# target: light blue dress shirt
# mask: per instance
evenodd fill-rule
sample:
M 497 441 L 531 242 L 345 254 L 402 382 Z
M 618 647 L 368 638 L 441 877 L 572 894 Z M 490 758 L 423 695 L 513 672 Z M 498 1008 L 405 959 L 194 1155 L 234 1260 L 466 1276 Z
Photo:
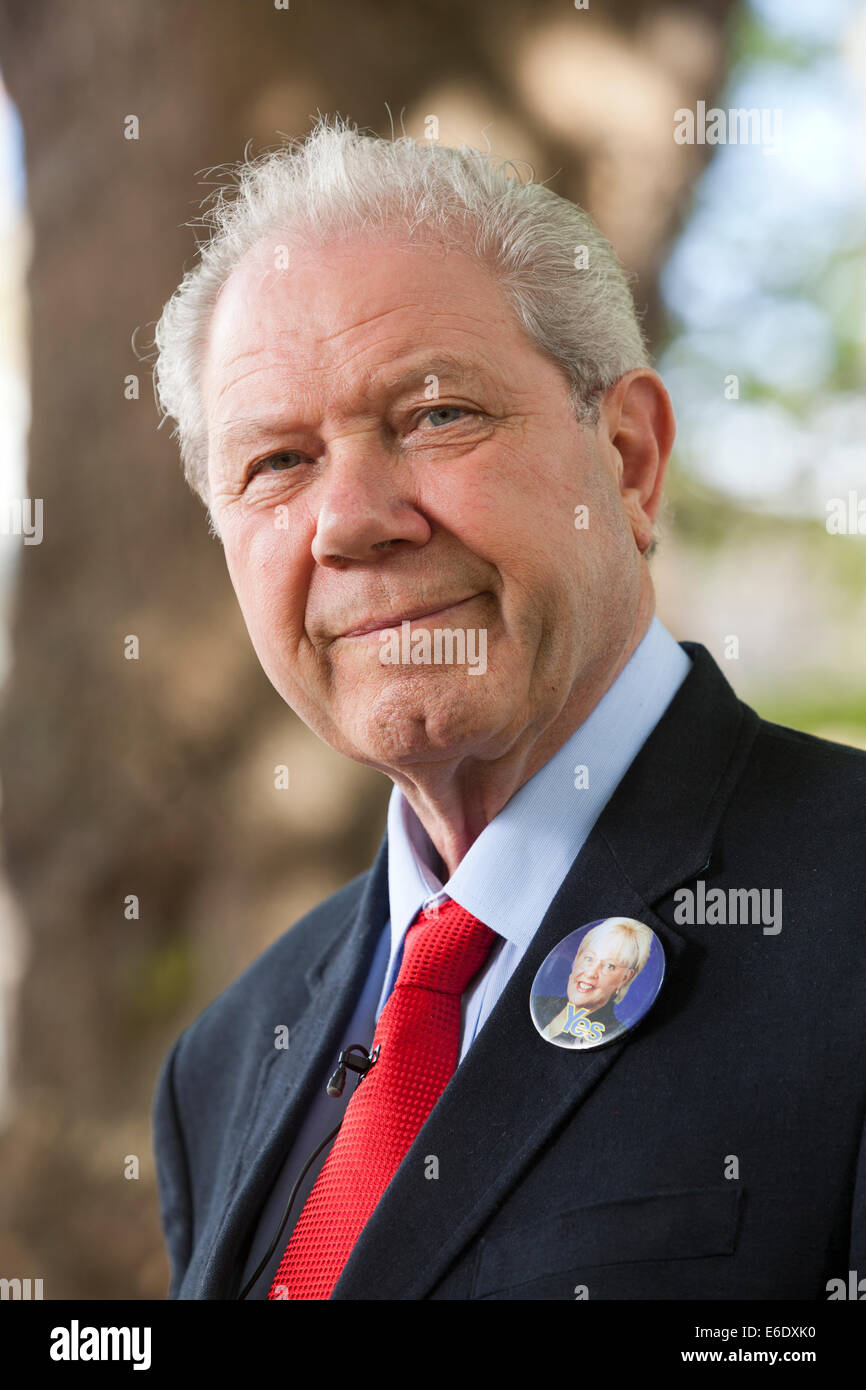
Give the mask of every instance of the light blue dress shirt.
M 383 931 L 368 978 L 341 1045 L 372 1044 L 376 1023 L 398 975 L 405 934 L 424 904 L 439 896 L 451 898 L 494 930 L 501 939 L 461 1001 L 460 1061 L 485 1023 L 607 802 L 689 672 L 691 660 L 656 617 L 619 676 L 583 723 L 543 767 L 518 790 L 474 842 L 450 878 L 444 884 L 434 871 L 440 857 L 401 790 L 393 788 L 387 816 L 390 919 Z M 301 1126 L 257 1228 L 242 1282 L 250 1277 L 270 1244 L 292 1187 L 309 1156 L 340 1119 L 356 1085 L 351 1073 L 341 1099 L 335 1100 L 322 1091 Z M 329 1145 L 308 1172 L 269 1264 L 248 1297 L 265 1299 L 293 1228 L 329 1150 Z

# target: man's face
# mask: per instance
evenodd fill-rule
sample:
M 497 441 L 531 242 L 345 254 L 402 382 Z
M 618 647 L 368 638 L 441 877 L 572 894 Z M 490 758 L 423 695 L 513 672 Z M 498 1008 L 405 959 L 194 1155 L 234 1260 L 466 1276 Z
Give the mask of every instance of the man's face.
M 621 959 L 623 948 L 623 938 L 617 933 L 602 933 L 596 936 L 590 933 L 581 944 L 573 963 L 567 987 L 567 999 L 576 1006 L 586 1008 L 589 1014 L 603 1008 L 619 989 L 633 977 L 635 971 Z
M 202 385 L 209 435 L 210 501 L 242 612 L 262 666 L 287 703 L 328 743 L 355 758 L 386 769 L 464 758 L 499 759 L 528 731 L 539 733 L 556 719 L 576 684 L 597 675 L 628 638 L 638 602 L 640 560 L 610 454 L 572 415 L 565 376 L 526 336 L 496 282 L 474 258 L 458 250 L 406 243 L 395 237 L 292 250 L 289 270 L 275 270 L 271 244 L 250 254 L 225 285 L 212 321 Z M 411 629 L 486 630 L 487 670 L 473 676 L 470 665 L 383 663 L 382 633 L 409 618 Z M 575 528 L 575 508 L 588 507 L 589 528 Z

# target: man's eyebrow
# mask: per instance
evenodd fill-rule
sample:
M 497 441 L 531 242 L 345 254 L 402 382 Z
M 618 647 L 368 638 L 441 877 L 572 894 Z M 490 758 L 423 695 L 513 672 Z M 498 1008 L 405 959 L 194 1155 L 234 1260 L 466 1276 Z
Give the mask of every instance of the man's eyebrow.
M 410 387 L 420 384 L 425 384 L 428 376 L 478 380 L 486 375 L 474 362 L 462 360 L 449 354 L 440 354 L 424 359 L 419 359 L 394 376 L 383 378 L 382 384 L 392 390 L 402 387 Z
M 292 423 L 288 418 L 276 417 L 272 419 L 255 418 L 236 420 L 215 429 L 214 434 L 218 447 L 222 449 L 238 448 L 254 444 L 265 437 L 286 432 L 292 428 Z

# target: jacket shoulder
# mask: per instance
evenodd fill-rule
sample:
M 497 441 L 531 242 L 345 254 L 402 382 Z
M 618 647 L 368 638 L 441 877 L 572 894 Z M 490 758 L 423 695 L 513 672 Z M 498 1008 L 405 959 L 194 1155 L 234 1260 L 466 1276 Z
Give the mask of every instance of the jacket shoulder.
M 799 792 L 797 799 L 845 800 L 866 793 L 866 751 L 759 718 L 757 734 L 752 752 L 751 775 L 776 782 L 788 782 L 791 790 Z
M 791 876 L 780 880 L 792 884 L 811 874 L 838 891 L 843 878 L 864 890 L 864 828 L 866 816 L 866 751 L 759 719 L 755 739 L 723 821 L 729 836 L 735 833 L 745 856 L 768 855 Z

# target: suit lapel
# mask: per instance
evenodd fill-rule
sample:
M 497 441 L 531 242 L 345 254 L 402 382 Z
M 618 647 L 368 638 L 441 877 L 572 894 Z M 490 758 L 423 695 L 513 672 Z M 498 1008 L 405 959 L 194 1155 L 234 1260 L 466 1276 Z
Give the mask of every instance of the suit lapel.
M 379 937 L 388 917 L 387 842 L 383 841 L 353 918 L 347 919 L 347 928 L 305 972 L 310 997 L 304 1013 L 292 1027 L 289 1053 L 271 1049 L 263 1062 L 257 1092 L 250 1110 L 250 1126 L 238 1151 L 226 1209 L 218 1214 L 198 1247 L 204 1254 L 194 1261 L 186 1276 L 181 1298 L 217 1299 L 234 1297 L 239 1283 L 241 1249 L 256 1222 L 264 1195 L 270 1191 L 290 1145 L 292 1135 L 309 1106 L 325 1072 L 336 1060 L 343 1036 L 368 973 Z M 288 1056 L 304 1059 L 297 1067 L 286 1069 Z
M 694 665 L 674 701 L 630 768 L 565 879 L 530 946 L 477 1038 L 452 1078 L 365 1227 L 331 1296 L 335 1299 L 419 1299 L 429 1293 L 540 1152 L 557 1127 L 599 1085 L 627 1047 L 639 1047 L 642 1033 L 660 1027 L 686 942 L 651 909 L 672 885 L 686 882 L 707 867 L 717 826 L 756 733 L 757 717 L 739 703 L 705 648 L 685 643 Z M 530 986 L 543 959 L 561 939 L 588 921 L 615 914 L 635 917 L 651 926 L 665 947 L 667 977 L 658 1003 L 633 1034 L 598 1051 L 575 1052 L 550 1046 L 537 1035 L 529 1013 Z M 425 1178 L 425 1158 L 434 1154 L 440 1163 L 438 1180 Z

